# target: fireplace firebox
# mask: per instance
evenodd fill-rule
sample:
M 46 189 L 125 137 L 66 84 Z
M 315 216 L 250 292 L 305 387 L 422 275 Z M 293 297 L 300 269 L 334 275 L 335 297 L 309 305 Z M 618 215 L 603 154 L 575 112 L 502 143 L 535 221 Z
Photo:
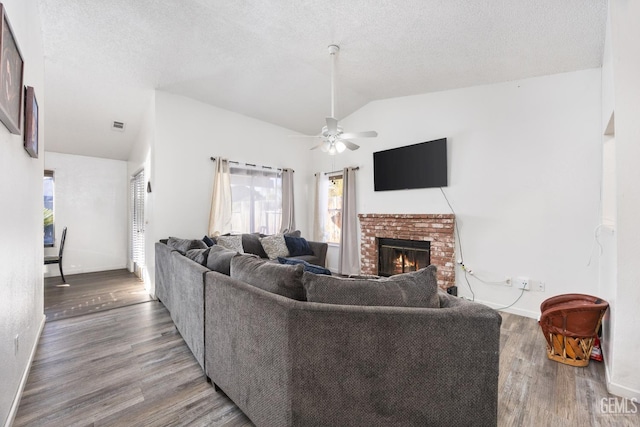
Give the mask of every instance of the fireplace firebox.
M 391 276 L 397 274 L 414 271 L 427 267 L 430 263 L 430 241 L 407 240 L 386 238 L 378 238 L 378 252 L 379 256 L 378 265 L 378 276 Z

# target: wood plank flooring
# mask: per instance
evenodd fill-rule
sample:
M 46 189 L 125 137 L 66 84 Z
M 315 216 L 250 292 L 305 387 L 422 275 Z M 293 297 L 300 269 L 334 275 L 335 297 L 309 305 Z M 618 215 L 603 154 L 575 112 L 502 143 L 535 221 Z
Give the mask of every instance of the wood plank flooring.
M 152 300 L 140 279 L 125 269 L 81 274 L 67 276 L 68 281 L 64 285 L 60 277 L 45 278 L 44 285 L 44 301 L 45 313 L 47 322 L 130 305 Z
M 152 426 L 181 425 L 204 426 L 251 426 L 251 422 L 227 397 L 214 391 L 174 326 L 166 309 L 157 300 L 122 308 L 46 323 L 15 422 L 14 426 Z M 612 397 L 606 392 L 603 363 L 591 362 L 587 368 L 574 368 L 546 359 L 544 340 L 535 320 L 504 313 L 501 337 L 499 387 L 499 426 L 640 426 L 640 414 L 621 415 L 600 413 L 600 399 Z
M 108 311 L 46 323 L 22 398 L 14 426 L 157 426 L 180 425 L 207 426 L 246 426 L 251 424 L 241 411 L 225 396 L 216 392 L 206 380 L 200 367 L 174 326 L 168 313 L 160 302 L 153 301 Z

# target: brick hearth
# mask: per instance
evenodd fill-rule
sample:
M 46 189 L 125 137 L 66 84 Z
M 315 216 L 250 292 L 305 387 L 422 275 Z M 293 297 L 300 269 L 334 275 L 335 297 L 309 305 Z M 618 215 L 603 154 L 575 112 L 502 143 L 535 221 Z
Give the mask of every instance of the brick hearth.
M 454 221 L 456 217 L 452 214 L 359 214 L 361 229 L 361 266 L 362 274 L 377 274 L 378 270 L 378 238 L 388 238 L 427 241 L 431 242 L 431 264 L 437 265 L 438 271 L 437 275 L 439 288 L 445 289 L 455 285 L 455 266 Z

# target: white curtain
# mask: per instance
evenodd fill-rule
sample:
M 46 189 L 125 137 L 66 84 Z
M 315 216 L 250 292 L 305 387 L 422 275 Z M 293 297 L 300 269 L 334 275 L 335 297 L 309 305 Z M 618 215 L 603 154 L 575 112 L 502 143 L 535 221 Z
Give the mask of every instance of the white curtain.
M 343 173 L 343 189 L 342 212 L 342 219 L 341 236 L 339 256 L 339 273 L 345 275 L 356 274 L 360 274 L 360 251 L 358 245 L 358 229 L 356 207 L 356 168 L 344 168 Z
M 329 181 L 328 176 L 321 172 L 315 173 L 315 192 L 313 237 L 314 241 L 323 242 L 327 240 L 327 237 L 325 231 L 325 223 L 328 210 L 328 193 Z
M 232 206 L 231 189 L 229 169 L 229 163 L 227 159 L 217 158 L 215 162 L 214 182 L 213 189 L 210 216 L 209 221 L 208 236 L 214 236 L 221 235 L 231 231 Z
M 293 231 L 296 230 L 295 220 L 294 199 L 294 190 L 293 175 L 294 171 L 291 169 L 283 169 L 282 174 L 282 219 L 281 232 Z

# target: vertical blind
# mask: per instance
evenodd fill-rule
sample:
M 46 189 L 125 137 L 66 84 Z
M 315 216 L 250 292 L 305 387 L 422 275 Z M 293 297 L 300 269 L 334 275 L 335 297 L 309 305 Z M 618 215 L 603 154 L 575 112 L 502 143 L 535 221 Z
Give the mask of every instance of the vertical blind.
M 130 251 L 133 262 L 139 267 L 144 266 L 145 261 L 144 244 L 144 196 L 145 186 L 144 171 L 140 171 L 131 181 L 130 186 L 132 213 Z

